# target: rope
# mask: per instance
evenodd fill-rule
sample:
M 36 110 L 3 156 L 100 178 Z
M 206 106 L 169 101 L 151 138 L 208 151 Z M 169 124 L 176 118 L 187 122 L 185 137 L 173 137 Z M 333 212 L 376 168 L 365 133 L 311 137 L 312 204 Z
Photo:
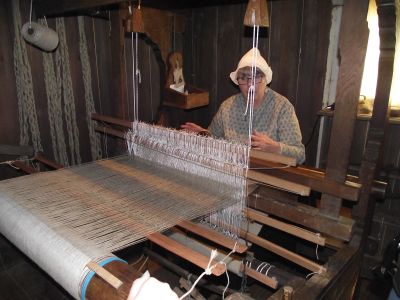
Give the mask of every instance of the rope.
M 70 62 L 66 37 L 64 18 L 56 18 L 56 26 L 59 37 L 59 51 L 56 52 L 56 58 L 57 72 L 60 72 L 57 77 L 59 85 L 58 88 L 62 91 L 62 95 L 64 102 L 64 114 L 66 122 L 71 160 L 71 164 L 80 164 L 81 162 L 79 143 L 79 135 L 76 117 L 75 101 L 74 98 L 72 81 L 70 67 Z
M 95 108 L 93 96 L 92 81 L 92 77 L 86 37 L 84 23 L 84 16 L 78 16 L 79 40 L 80 52 L 84 87 L 85 97 L 86 117 L 89 133 L 90 146 L 91 152 L 92 160 L 96 160 L 101 158 L 102 156 L 101 146 L 99 134 L 95 132 L 92 120 L 91 119 L 91 114 L 95 112 Z
M 255 96 L 255 86 L 256 68 L 256 64 L 258 53 L 258 51 L 253 51 L 251 71 L 251 85 L 248 90 L 246 106 L 245 115 L 249 114 L 248 145 L 251 145 L 251 136 L 253 132 L 253 116 Z M 252 13 L 253 27 L 253 34 L 252 49 L 258 49 L 259 30 L 259 26 L 255 24 L 255 13 L 254 9 Z M 245 173 L 247 177 L 248 166 Z M 248 160 L 250 160 L 250 152 L 247 154 L 249 155 Z
M 20 131 L 20 145 L 27 145 L 32 143 L 35 151 L 43 151 L 41 142 L 40 133 L 36 110 L 35 101 L 33 90 L 33 83 L 32 74 L 27 52 L 26 45 L 20 34 L 21 22 L 21 18 L 19 5 L 19 1 L 12 1 L 15 37 L 14 42 L 14 69 L 15 73 L 18 104 Z
M 60 164 L 67 166 L 69 165 L 63 125 L 63 116 L 62 105 L 61 90 L 58 89 L 59 83 L 57 82 L 57 78 L 55 70 L 55 66 L 53 58 L 53 54 L 45 51 L 43 51 L 43 59 L 44 77 L 47 99 L 47 106 L 51 139 L 54 158 Z M 47 21 L 44 19 L 39 21 L 40 24 L 47 26 Z
M 195 287 L 202 278 L 203 276 L 212 274 L 212 270 L 219 264 L 224 264 L 226 267 L 226 263 L 225 260 L 231 255 L 236 252 L 236 249 L 237 243 L 235 243 L 234 247 L 231 252 L 226 255 L 222 260 L 212 265 L 211 264 L 214 259 L 218 254 L 217 250 L 212 250 L 210 254 L 210 258 L 207 266 L 204 271 L 197 279 L 193 284 L 189 291 L 187 291 L 184 295 L 179 298 L 179 300 L 183 299 L 189 295 L 191 294 Z M 229 276 L 227 271 L 226 269 L 227 280 L 227 284 L 224 290 L 222 295 L 222 299 L 224 299 L 226 290 L 227 290 L 230 282 L 229 280 Z

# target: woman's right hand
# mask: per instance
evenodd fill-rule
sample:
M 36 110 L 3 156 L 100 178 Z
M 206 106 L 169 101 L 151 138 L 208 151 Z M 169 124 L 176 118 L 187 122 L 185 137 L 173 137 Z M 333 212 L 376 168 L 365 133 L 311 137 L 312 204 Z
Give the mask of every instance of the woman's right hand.
M 202 134 L 207 132 L 208 134 L 208 130 L 203 128 L 200 126 L 194 123 L 188 122 L 184 123 L 186 124 L 181 125 L 181 128 L 186 131 L 189 132 L 195 133 L 200 134 L 198 133 Z

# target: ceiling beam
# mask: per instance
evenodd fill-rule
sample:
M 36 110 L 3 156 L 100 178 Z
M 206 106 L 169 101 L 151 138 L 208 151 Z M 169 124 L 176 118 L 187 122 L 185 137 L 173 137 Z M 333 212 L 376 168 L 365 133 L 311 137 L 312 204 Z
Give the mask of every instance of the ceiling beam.
M 60 0 L 56 1 L 50 0 L 36 0 L 34 3 L 34 7 L 37 17 L 57 15 L 72 12 L 84 10 L 89 10 L 110 5 L 119 3 L 127 1 L 125 0 Z
M 60 0 L 56 1 L 52 0 L 35 0 L 34 7 L 37 17 L 61 15 L 61 14 L 98 9 L 102 7 L 118 4 L 123 2 L 128 3 L 128 0 Z M 177 9 L 190 8 L 214 5 L 220 5 L 246 2 L 249 0 L 141 0 L 142 7 L 143 6 L 151 7 L 161 9 Z M 136 5 L 138 1 L 129 1 Z

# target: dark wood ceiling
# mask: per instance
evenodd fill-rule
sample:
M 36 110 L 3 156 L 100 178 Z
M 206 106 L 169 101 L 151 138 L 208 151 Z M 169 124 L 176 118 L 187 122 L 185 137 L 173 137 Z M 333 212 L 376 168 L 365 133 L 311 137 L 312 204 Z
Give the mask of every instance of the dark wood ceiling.
M 85 12 L 106 9 L 112 9 L 123 3 L 131 3 L 135 5 L 138 3 L 138 0 L 131 1 L 123 0 L 61 0 L 57 1 L 51 0 L 35 0 L 34 5 L 35 11 L 38 17 L 58 15 L 68 13 Z M 247 0 L 141 0 L 141 5 L 161 9 L 183 9 L 207 6 L 230 4 L 247 2 Z

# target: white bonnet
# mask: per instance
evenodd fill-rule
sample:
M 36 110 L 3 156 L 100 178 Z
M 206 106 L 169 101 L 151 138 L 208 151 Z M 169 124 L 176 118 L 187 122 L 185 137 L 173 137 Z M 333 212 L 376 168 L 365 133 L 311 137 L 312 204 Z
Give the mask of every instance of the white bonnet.
M 266 83 L 268 84 L 271 82 L 272 78 L 272 71 L 270 67 L 266 61 L 261 55 L 258 49 L 254 47 L 254 48 L 251 49 L 241 58 L 235 71 L 231 72 L 230 75 L 231 80 L 237 85 L 238 85 L 237 78 L 237 71 L 242 68 L 247 67 L 251 67 L 253 63 L 253 53 L 254 53 L 256 57 L 255 60 L 255 66 L 263 72 L 266 78 Z

